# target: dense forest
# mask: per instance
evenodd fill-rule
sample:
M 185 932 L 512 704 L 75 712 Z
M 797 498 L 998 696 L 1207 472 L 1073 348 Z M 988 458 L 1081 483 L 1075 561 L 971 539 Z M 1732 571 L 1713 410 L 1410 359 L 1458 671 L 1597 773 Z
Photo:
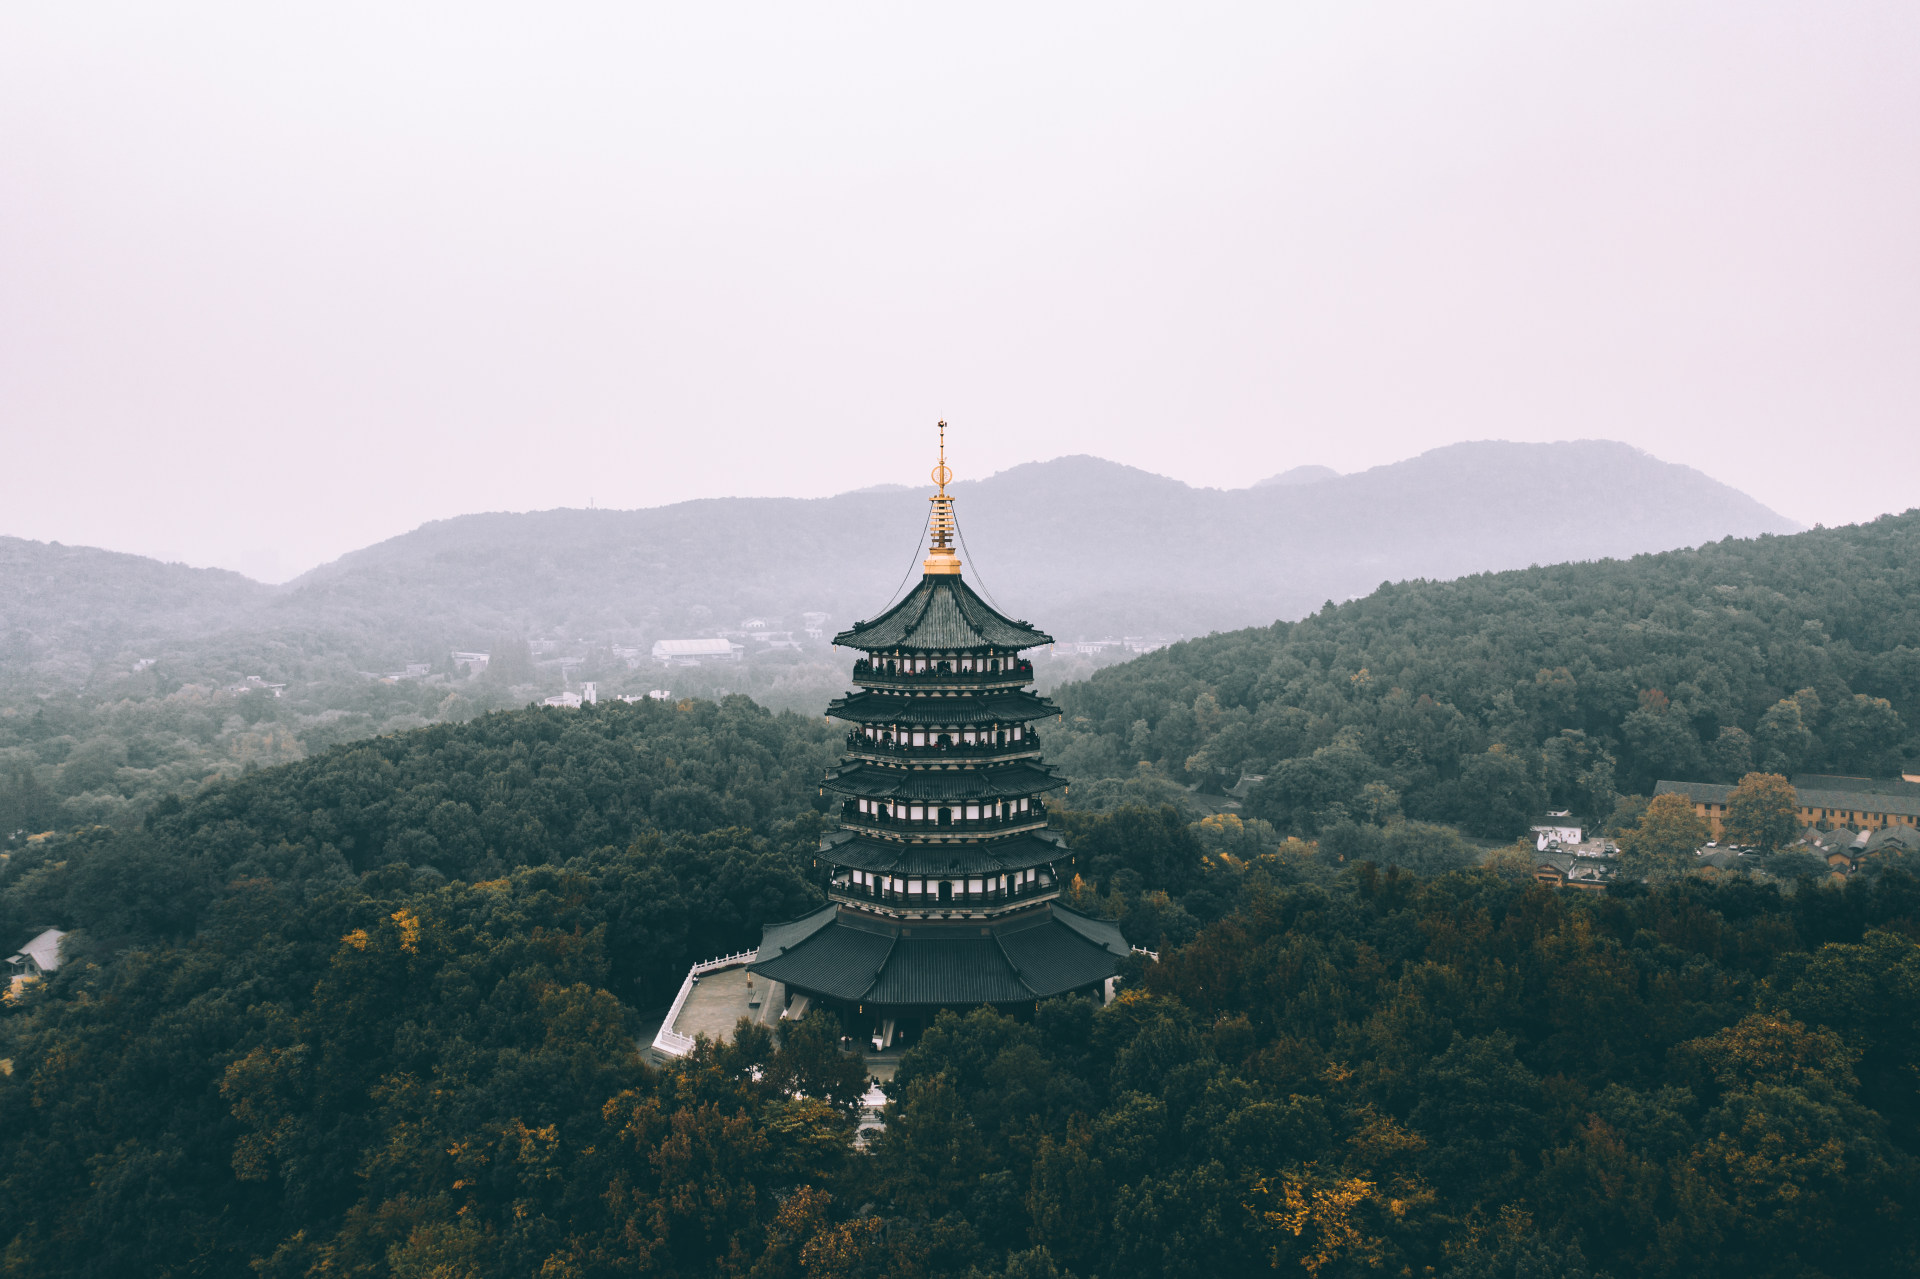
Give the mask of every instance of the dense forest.
M 825 820 L 816 783 L 839 743 L 833 724 L 730 697 L 502 711 L 311 746 L 131 806 L 12 841 L 0 866 L 0 941 L 67 928 L 63 967 L 0 1003 L 0 1275 L 391 1276 L 1158 1276 L 1166 1273 L 1493 1276 L 1838 1276 L 1920 1269 L 1920 879 L 1895 859 L 1839 883 L 1684 867 L 1586 895 L 1535 884 L 1529 858 L 1466 840 L 1451 823 L 1498 840 L 1548 800 L 1629 816 L 1656 776 L 1818 768 L 1886 773 L 1911 759 L 1920 626 L 1909 609 L 1916 516 L 1607 563 L 1390 587 L 1299 623 L 1191 641 L 1068 687 L 1042 741 L 1077 777 L 1053 818 L 1077 850 L 1069 899 L 1159 953 L 1132 961 L 1119 998 L 947 1015 L 902 1059 L 878 1137 L 852 1142 L 864 1074 L 823 1015 L 650 1068 L 640 1043 L 691 960 L 738 949 L 821 900 L 812 854 Z M 88 741 L 51 701 L 6 725 L 16 752 L 68 740 L 54 781 L 78 787 Z M 1242 811 L 1200 816 L 1192 799 L 1252 774 Z M 182 737 L 217 744 L 238 728 L 209 713 Z
M 1858 526 L 1720 543 L 1657 555 L 1385 586 L 1363 599 L 1326 607 L 1306 620 L 1197 639 L 1096 674 L 1059 694 L 1067 720 L 1054 757 L 1078 778 L 1146 776 L 1216 792 L 1250 775 L 1245 811 L 1300 835 L 1411 818 L 1453 823 L 1478 836 L 1509 839 L 1549 802 L 1604 823 L 1624 796 L 1647 795 L 1658 778 L 1734 781 L 1752 768 L 1891 776 L 1920 756 L 1920 512 Z
M 830 725 L 733 700 L 508 712 L 337 747 L 316 758 L 219 782 L 128 829 L 93 828 L 33 841 L 0 869 L 0 932 L 68 927 L 67 963 L 0 1010 L 0 1274 L 315 1276 L 1157 1276 L 1172 1273 L 1819 1276 L 1912 1271 L 1920 1103 L 1911 1064 L 1920 1048 L 1920 884 L 1902 870 L 1789 894 L 1745 876 L 1689 876 L 1601 895 L 1553 894 L 1511 861 L 1479 866 L 1443 827 L 1394 824 L 1433 873 L 1341 864 L 1321 846 L 1236 817 L 1190 823 L 1172 807 L 1062 813 L 1080 851 L 1076 902 L 1162 944 L 1159 962 L 1136 961 L 1115 1004 L 1059 999 L 1020 1013 L 948 1015 L 901 1062 L 883 1132 L 864 1152 L 850 1141 L 864 1074 L 819 1014 L 772 1040 L 756 1031 L 658 1072 L 639 1053 L 644 1010 L 664 1002 L 690 959 L 736 948 L 820 899 L 809 856 L 822 825 L 814 783 L 834 744 Z

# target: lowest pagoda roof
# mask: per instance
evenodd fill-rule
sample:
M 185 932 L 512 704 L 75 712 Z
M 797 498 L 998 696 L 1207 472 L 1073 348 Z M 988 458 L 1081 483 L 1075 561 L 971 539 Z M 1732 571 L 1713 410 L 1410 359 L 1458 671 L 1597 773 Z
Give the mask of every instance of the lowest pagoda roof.
M 756 960 L 747 967 L 792 989 L 836 999 L 899 1006 L 969 1007 L 984 1004 L 1014 1004 L 1091 987 L 1116 974 L 1130 950 L 1116 927 L 1053 904 L 990 924 L 897 924 L 827 906 L 801 919 L 766 927 Z
M 945 652 L 982 648 L 1019 650 L 1053 643 L 1052 637 L 1023 621 L 1010 620 L 984 602 L 956 573 L 924 575 L 920 584 L 895 606 L 873 620 L 855 623 L 854 627 L 835 636 L 833 644 L 866 651 Z
M 1059 708 L 1046 698 L 1022 689 L 948 695 L 922 694 L 897 694 L 863 690 L 832 701 L 827 708 L 827 716 L 864 724 L 907 724 L 921 726 L 955 726 L 1032 721 L 1059 715 Z
M 834 865 L 898 877 L 986 876 L 1047 865 L 1071 855 L 1056 834 L 1044 830 L 994 838 L 930 842 L 915 842 L 878 838 L 842 829 L 823 838 L 819 854 Z

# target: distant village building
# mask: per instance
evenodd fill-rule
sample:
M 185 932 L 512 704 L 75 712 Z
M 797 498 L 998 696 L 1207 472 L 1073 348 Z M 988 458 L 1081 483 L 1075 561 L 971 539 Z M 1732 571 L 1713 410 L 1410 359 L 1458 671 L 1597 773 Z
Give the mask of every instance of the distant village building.
M 1092 640 L 1057 641 L 1052 644 L 1049 651 L 1056 655 L 1084 655 L 1093 656 L 1111 652 L 1142 654 L 1166 647 L 1175 641 L 1168 637 L 1128 636 L 1119 638 L 1110 637 Z
M 450 655 L 454 669 L 470 678 L 479 676 L 486 670 L 490 660 L 490 654 L 486 652 L 454 651 Z
M 237 695 L 252 693 L 263 693 L 277 698 L 281 696 L 286 686 L 286 683 L 270 683 L 257 676 L 247 676 L 244 680 L 225 689 L 227 693 Z
M 61 944 L 66 933 L 56 928 L 48 928 L 31 939 L 17 952 L 8 958 L 9 972 L 8 997 L 15 995 L 23 985 L 54 973 L 62 965 Z
M 1618 876 L 1618 849 L 1609 841 L 1596 839 L 1569 843 L 1552 842 L 1535 858 L 1533 878 L 1550 887 L 1592 892 L 1603 891 Z
M 663 640 L 655 642 L 651 650 L 653 659 L 662 665 L 696 666 L 708 661 L 739 661 L 745 648 L 723 638 Z
M 1824 831 L 1811 825 L 1787 849 L 1795 851 L 1803 851 L 1821 859 L 1835 875 L 1846 876 L 1861 868 L 1872 858 L 1885 854 L 1920 854 L 1920 828 L 1896 823 L 1877 828 L 1856 830 L 1843 826 Z
M 760 630 L 749 633 L 750 639 L 769 649 L 798 649 L 802 646 L 794 637 L 791 631 Z
M 56 928 L 48 928 L 35 936 L 8 959 L 11 976 L 28 976 L 37 977 L 53 974 L 61 965 L 60 946 L 66 932 Z
M 1568 846 L 1577 845 L 1583 841 L 1583 827 L 1565 811 L 1549 812 L 1529 827 L 1538 851 L 1544 851 L 1552 844 Z
M 1239 810 L 1251 796 L 1253 789 L 1266 780 L 1266 774 L 1250 774 L 1242 773 L 1234 785 L 1225 788 L 1223 793 L 1227 797 L 1223 807 L 1228 810 Z
M 1904 778 L 1876 779 L 1802 773 L 1791 779 L 1799 801 L 1799 821 L 1808 827 L 1823 824 L 1870 830 L 1892 825 L 1920 828 L 1920 783 Z M 1663 780 L 1655 786 L 1655 795 L 1679 794 L 1692 801 L 1696 814 L 1707 820 L 1714 838 L 1719 840 L 1732 785 Z

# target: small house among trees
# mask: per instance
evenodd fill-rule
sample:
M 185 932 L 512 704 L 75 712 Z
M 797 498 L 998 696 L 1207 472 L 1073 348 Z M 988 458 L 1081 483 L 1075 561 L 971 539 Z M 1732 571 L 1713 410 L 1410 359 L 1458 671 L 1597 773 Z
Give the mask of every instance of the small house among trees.
M 35 980 L 53 973 L 61 966 L 60 946 L 66 932 L 56 928 L 48 928 L 31 939 L 17 952 L 8 958 L 10 991 L 18 982 Z

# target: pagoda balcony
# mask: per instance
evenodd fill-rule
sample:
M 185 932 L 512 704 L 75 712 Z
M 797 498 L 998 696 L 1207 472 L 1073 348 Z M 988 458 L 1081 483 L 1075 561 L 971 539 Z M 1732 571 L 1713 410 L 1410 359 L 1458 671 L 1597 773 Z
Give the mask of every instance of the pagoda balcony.
M 882 756 L 892 759 L 922 759 L 929 760 L 976 759 L 1037 753 L 1040 749 L 1038 737 L 1029 732 L 1018 739 L 1001 742 L 952 740 L 950 734 L 939 735 L 950 739 L 946 743 L 915 746 L 884 738 L 870 738 L 857 729 L 847 733 L 846 746 L 850 751 Z
M 1021 686 L 1034 679 L 1032 662 L 1022 659 L 1003 660 L 1000 670 L 961 669 L 951 660 L 931 661 L 924 670 L 911 669 L 909 663 L 860 659 L 853 664 L 852 677 L 856 683 L 871 686 L 897 686 L 921 689 L 938 686 L 977 687 L 998 685 Z
M 934 815 L 917 820 L 910 817 L 889 816 L 885 811 L 863 813 L 858 810 L 858 800 L 843 801 L 841 822 L 850 827 L 896 835 L 983 832 L 1003 832 L 1014 828 L 1044 825 L 1049 817 L 1045 802 L 1033 798 L 1027 810 L 1009 812 L 1004 815 L 974 818 L 950 817 L 943 821 Z M 965 805 L 921 805 L 923 812 L 937 814 L 944 810 L 950 814 L 958 807 L 963 812 Z
M 833 878 L 828 887 L 829 899 L 853 905 L 876 905 L 902 910 L 936 913 L 969 908 L 986 908 L 1019 905 L 1058 896 L 1058 884 L 1050 873 L 1042 872 L 1036 880 L 1003 888 L 986 888 L 979 892 L 955 890 L 950 885 L 969 881 L 923 881 L 927 888 L 920 892 L 910 892 L 906 881 L 888 881 L 884 883 L 856 883 L 844 872 Z

